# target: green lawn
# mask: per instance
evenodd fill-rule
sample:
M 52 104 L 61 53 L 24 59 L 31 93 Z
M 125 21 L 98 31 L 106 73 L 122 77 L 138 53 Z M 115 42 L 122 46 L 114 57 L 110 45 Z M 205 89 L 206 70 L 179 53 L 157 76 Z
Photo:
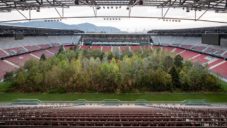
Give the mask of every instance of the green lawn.
M 0 93 L 0 102 L 7 102 L 12 101 L 16 99 L 38 99 L 44 101 L 73 101 L 79 99 L 84 99 L 92 101 L 99 101 L 105 99 L 118 99 L 124 101 L 131 101 L 139 99 L 144 99 L 150 101 L 182 101 L 186 99 L 205 99 L 210 102 L 221 103 L 227 103 L 227 93 L 172 93 L 165 92 L 161 93 L 131 93 L 117 94 L 97 93 L 66 93 L 62 94 L 38 93 Z
M 202 93 L 203 92 L 193 93 L 186 93 L 172 92 L 174 93 L 167 92 L 163 92 L 157 93 L 159 92 L 143 93 L 124 93 L 120 94 L 108 93 L 60 93 L 26 93 L 6 92 L 6 90 L 10 87 L 10 83 L 4 82 L 0 84 L 0 102 L 8 102 L 12 101 L 16 99 L 38 99 L 44 101 L 72 101 L 80 99 L 85 99 L 91 101 L 100 101 L 106 99 L 118 99 L 124 101 L 133 101 L 138 99 L 142 99 L 150 101 L 182 101 L 188 99 L 205 99 L 210 102 L 221 103 L 227 103 L 227 83 L 223 82 L 222 84 L 225 90 L 224 92 Z

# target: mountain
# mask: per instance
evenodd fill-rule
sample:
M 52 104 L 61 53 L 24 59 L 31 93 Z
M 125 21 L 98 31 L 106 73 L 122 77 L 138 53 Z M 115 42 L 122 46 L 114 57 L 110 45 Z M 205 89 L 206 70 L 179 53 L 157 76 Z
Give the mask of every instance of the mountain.
M 53 22 L 39 21 L 31 21 L 29 22 L 23 22 L 13 23 L 13 25 L 23 26 L 30 27 L 40 27 L 47 28 L 64 29 L 74 29 L 81 30 L 85 32 L 96 32 L 113 33 L 126 33 L 124 32 L 123 32 L 119 29 L 114 27 L 104 26 L 97 26 L 93 24 L 88 23 L 84 23 L 75 25 L 71 25 L 60 22 L 55 22 L 57 21 Z

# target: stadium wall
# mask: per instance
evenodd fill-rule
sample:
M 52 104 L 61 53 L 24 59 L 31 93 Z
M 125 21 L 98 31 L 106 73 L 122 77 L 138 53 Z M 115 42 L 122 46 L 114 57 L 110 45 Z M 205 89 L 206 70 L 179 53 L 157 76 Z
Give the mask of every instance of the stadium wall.
M 227 38 L 221 38 L 220 45 L 220 46 L 225 47 L 227 47 Z
M 190 37 L 186 36 L 188 37 L 180 36 L 151 36 L 154 43 L 155 44 L 201 44 L 201 37 Z
M 54 43 L 63 44 L 77 44 L 79 42 L 80 38 L 80 36 L 27 36 L 23 38 L 25 39 L 19 40 L 15 40 L 15 38 L 13 37 L 1 37 L 0 40 L 0 48 L 3 49 L 13 48 L 17 47 L 34 45 L 45 44 L 50 44 Z

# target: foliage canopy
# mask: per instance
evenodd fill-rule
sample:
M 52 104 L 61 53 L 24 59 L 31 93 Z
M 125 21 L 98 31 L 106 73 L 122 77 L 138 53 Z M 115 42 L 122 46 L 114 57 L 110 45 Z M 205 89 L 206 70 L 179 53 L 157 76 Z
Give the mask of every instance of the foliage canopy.
M 13 81 L 13 88 L 11 89 L 24 92 L 113 92 L 118 93 L 123 92 L 168 91 L 173 91 L 177 90 L 186 91 L 217 91 L 221 89 L 221 82 L 217 77 L 209 73 L 207 68 L 197 63 L 192 63 L 187 61 L 183 61 L 183 58 L 179 55 L 175 55 L 160 49 L 152 50 L 148 50 L 144 49 L 143 51 L 133 52 L 127 51 L 122 53 L 118 52 L 112 52 L 106 53 L 94 50 L 77 50 L 64 51 L 62 50 L 54 57 L 40 61 L 32 60 L 28 61 L 23 68 L 19 69 L 14 76 L 7 79 L 9 81 Z

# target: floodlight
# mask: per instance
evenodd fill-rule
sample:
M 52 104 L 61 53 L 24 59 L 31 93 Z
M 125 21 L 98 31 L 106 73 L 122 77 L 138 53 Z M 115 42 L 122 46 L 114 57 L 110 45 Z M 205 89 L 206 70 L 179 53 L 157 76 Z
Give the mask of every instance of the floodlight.
M 139 5 L 143 5 L 143 0 L 140 0 L 139 3 Z
M 75 5 L 79 5 L 79 0 L 76 0 L 74 1 Z
M 188 6 L 186 9 L 186 12 L 190 12 L 190 10 Z

